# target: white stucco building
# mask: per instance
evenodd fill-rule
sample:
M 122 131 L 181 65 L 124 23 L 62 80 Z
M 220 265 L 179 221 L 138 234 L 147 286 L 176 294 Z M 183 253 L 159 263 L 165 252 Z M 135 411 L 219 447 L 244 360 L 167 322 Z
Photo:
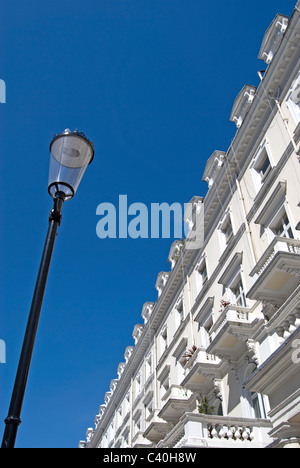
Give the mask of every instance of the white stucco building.
M 146 302 L 142 308 L 142 323 L 135 326 L 133 332 L 135 345 L 126 348 L 123 362 L 119 364 L 116 378 L 111 381 L 93 428 L 88 429 L 86 439 L 78 446 L 95 448 L 134 447 L 195 448 L 208 447 L 277 448 L 300 447 L 300 141 L 300 1 L 291 16 L 277 15 L 265 35 L 259 55 L 266 72 L 259 72 L 261 81 L 258 87 L 246 85 L 236 98 L 230 119 L 238 128 L 235 137 L 228 151 L 217 151 L 208 159 L 203 178 L 208 182 L 209 189 L 205 197 L 194 196 L 186 216 L 192 233 L 194 224 L 198 229 L 197 213 L 204 213 L 204 243 L 199 249 L 189 249 L 185 243 L 176 240 L 171 247 L 169 258 L 172 271 L 159 273 L 156 284 L 158 295 L 156 303 Z M 199 405 L 205 402 L 205 396 L 214 414 L 199 413 Z

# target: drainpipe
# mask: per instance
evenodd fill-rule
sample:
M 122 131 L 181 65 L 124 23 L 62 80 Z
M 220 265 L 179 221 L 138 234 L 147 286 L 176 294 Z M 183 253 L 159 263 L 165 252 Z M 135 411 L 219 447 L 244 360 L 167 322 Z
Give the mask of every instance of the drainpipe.
M 236 184 L 241 204 L 244 221 L 246 225 L 246 232 L 249 240 L 249 244 L 253 263 L 253 267 L 254 266 L 256 265 L 258 261 L 258 257 L 253 239 L 252 230 L 251 232 L 250 226 L 247 219 L 246 212 L 244 196 L 243 197 L 241 186 L 237 178 L 236 179 Z

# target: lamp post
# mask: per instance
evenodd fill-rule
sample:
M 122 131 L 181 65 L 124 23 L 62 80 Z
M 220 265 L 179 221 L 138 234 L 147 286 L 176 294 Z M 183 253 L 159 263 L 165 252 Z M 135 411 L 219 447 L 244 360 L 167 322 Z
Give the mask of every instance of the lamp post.
M 8 414 L 5 420 L 5 429 L 1 448 L 14 448 L 18 427 L 21 422 L 20 417 L 36 334 L 52 255 L 58 228 L 61 222 L 63 201 L 73 198 L 86 169 L 94 157 L 94 148 L 92 143 L 87 139 L 83 133 L 66 129 L 63 133 L 55 135 L 50 145 L 50 162 L 48 190 L 53 199 L 54 205 L 49 216 L 49 225 L 33 297 L 25 334 L 15 381 Z

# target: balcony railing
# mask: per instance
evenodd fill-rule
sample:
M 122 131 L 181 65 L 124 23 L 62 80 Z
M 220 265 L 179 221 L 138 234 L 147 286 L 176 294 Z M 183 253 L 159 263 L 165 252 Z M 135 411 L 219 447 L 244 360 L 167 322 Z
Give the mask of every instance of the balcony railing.
M 155 410 L 151 413 L 151 417 L 147 418 L 146 425 L 146 429 L 143 434 L 143 437 L 153 443 L 156 444 L 168 434 L 173 426 L 171 423 L 169 423 L 158 416 L 159 410 Z
M 263 317 L 255 315 L 252 309 L 239 306 L 227 305 L 218 319 L 212 327 L 210 331 L 212 341 L 208 347 L 207 352 L 218 356 L 229 355 L 233 357 L 238 357 L 242 351 L 243 345 L 247 340 L 252 338 L 253 333 L 260 327 L 263 322 Z
M 188 359 L 184 367 L 185 367 L 185 375 L 188 375 L 187 374 L 191 368 L 197 364 L 205 364 L 203 365 L 211 364 L 212 366 L 218 364 L 220 360 L 215 355 L 207 353 L 205 348 L 198 348 L 197 349 L 191 358 Z
M 171 385 L 171 386 L 162 398 L 163 406 L 161 410 L 158 414 L 158 416 L 169 423 L 176 424 L 184 413 L 192 411 L 196 408 L 196 399 L 190 390 L 182 388 L 181 386 L 175 385 Z
M 184 377 L 181 383 L 182 388 L 190 389 L 193 392 L 206 394 L 211 390 L 213 383 L 211 376 L 215 374 L 216 375 L 220 372 L 220 368 L 222 364 L 221 360 L 216 356 L 212 354 L 207 353 L 206 349 L 202 348 L 198 348 L 193 355 L 188 361 L 185 366 Z
M 272 261 L 276 255 L 276 254 L 280 252 L 284 252 L 296 255 L 300 255 L 300 241 L 298 240 L 280 237 L 275 237 L 255 267 L 251 274 L 256 280 L 265 271 L 268 266 Z
M 247 297 L 251 299 L 260 300 L 264 302 L 269 302 L 277 306 L 281 306 L 293 292 L 299 284 L 300 272 L 300 241 L 298 240 L 280 237 L 275 237 L 250 274 L 254 279 L 254 283 L 252 287 L 248 292 Z
M 267 446 L 274 441 L 267 433 L 272 429 L 272 425 L 270 421 L 265 419 L 255 419 L 210 415 L 206 415 L 194 413 L 186 413 L 164 439 L 159 442 L 158 447 L 177 448 L 191 447 L 232 448 L 262 448 Z
M 219 318 L 213 326 L 211 330 L 211 336 L 212 342 L 226 324 L 231 322 L 234 323 L 243 324 L 250 323 L 249 319 L 250 315 L 251 309 L 246 308 L 238 306 L 230 305 L 224 308 L 224 310 Z

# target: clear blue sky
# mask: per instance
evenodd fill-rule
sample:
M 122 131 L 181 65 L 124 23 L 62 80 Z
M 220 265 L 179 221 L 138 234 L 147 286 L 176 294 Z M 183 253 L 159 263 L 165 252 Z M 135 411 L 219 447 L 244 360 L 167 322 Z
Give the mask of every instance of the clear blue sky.
M 117 204 L 119 194 L 127 194 L 129 203 L 187 202 L 195 195 L 205 195 L 207 189 L 202 177 L 206 161 L 215 150 L 227 150 L 235 134 L 235 126 L 229 119 L 235 97 L 246 83 L 259 85 L 258 71 L 266 65 L 256 58 L 265 32 L 277 13 L 292 15 L 296 0 L 255 0 L 244 2 L 236 0 L 205 2 L 198 0 L 50 0 L 12 0 L 0 2 L 0 78 L 5 80 L 7 88 L 7 104 L 0 104 L 1 269 L 0 314 L 0 338 L 6 341 L 8 363 L 0 365 L 0 438 L 3 432 L 20 351 L 46 232 L 52 202 L 47 192 L 49 147 L 53 135 L 67 127 L 85 132 L 95 145 L 95 159 L 89 167 L 74 199 L 65 204 L 47 286 L 17 440 L 17 447 L 76 447 L 94 421 L 112 379 L 117 378 L 117 366 L 123 359 L 125 348 L 133 344 L 132 331 L 136 323 L 142 323 L 141 313 L 144 302 L 156 300 L 155 282 L 159 272 L 171 268 L 166 263 L 172 239 L 99 239 L 96 234 L 96 207 L 103 201 Z

